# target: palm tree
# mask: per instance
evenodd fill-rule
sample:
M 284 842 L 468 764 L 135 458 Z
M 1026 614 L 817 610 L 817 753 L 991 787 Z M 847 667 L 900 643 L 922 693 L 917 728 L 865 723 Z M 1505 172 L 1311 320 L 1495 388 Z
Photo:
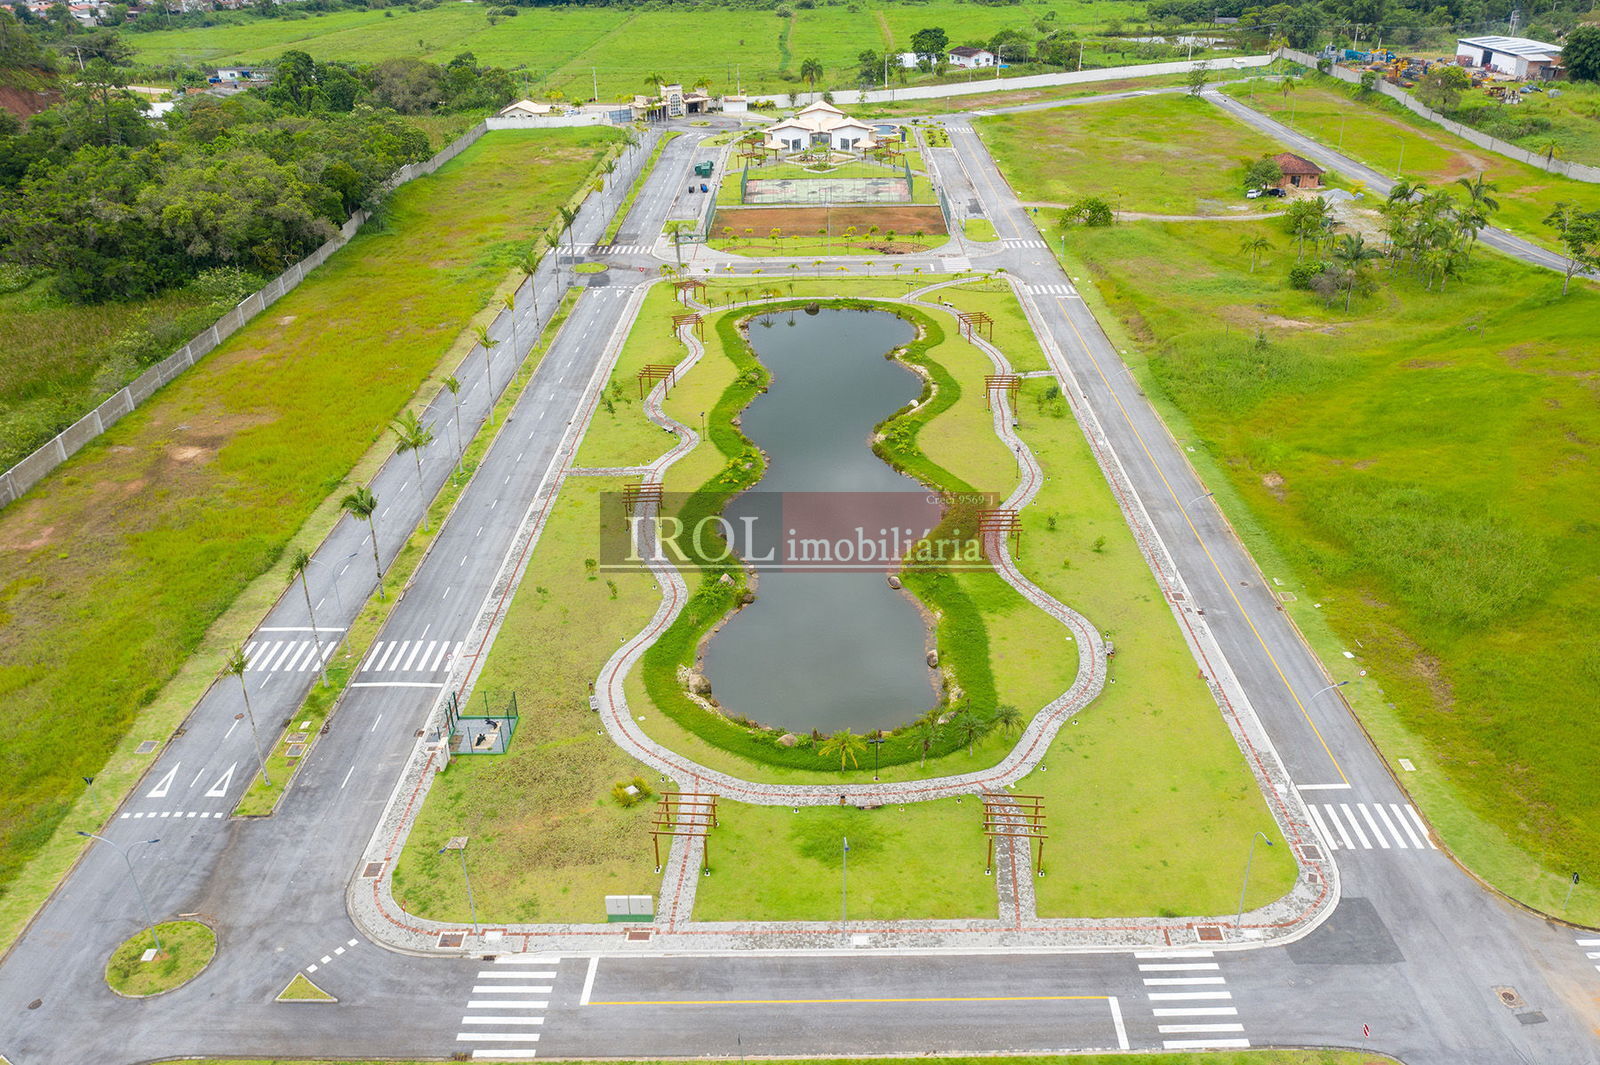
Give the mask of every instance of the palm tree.
M 1426 189 L 1426 184 L 1422 182 L 1411 182 L 1401 178 L 1392 186 L 1387 197 L 1388 203 L 1408 202 L 1422 195 Z
M 422 423 L 414 411 L 407 410 L 398 418 L 391 422 L 390 428 L 397 436 L 396 454 L 412 453 L 419 478 L 419 493 L 421 493 L 424 506 L 424 532 L 428 531 L 427 499 L 424 489 L 422 469 L 420 461 L 420 453 L 436 439 L 431 429 Z
M 308 587 L 307 570 L 312 561 L 309 555 L 303 548 L 296 548 L 291 556 L 289 572 L 289 582 L 291 586 L 298 578 L 304 594 L 317 651 L 317 660 L 321 668 L 323 684 L 327 684 L 326 663 L 326 656 L 322 646 Z
M 616 184 L 610 180 L 617 169 L 617 164 L 615 160 L 607 160 L 602 168 L 605 175 L 606 184 L 614 186 Z M 614 187 L 611 191 L 614 191 Z
M 383 573 L 378 547 L 374 516 L 377 509 L 378 499 L 368 487 L 362 485 L 341 499 L 340 507 L 357 520 L 365 520 L 369 525 L 374 560 L 378 583 L 379 599 L 384 598 Z
M 1480 208 L 1487 214 L 1498 210 L 1498 201 L 1487 193 L 1497 191 L 1497 184 L 1486 181 L 1481 171 L 1474 179 L 1458 178 L 1455 182 L 1466 190 L 1471 204 Z
M 567 205 L 563 204 L 556 207 L 562 222 L 561 231 L 566 234 L 570 252 L 574 253 L 572 243 L 571 230 L 577 216 L 577 211 Z
M 247 666 L 247 660 L 242 647 L 237 647 L 228 658 L 224 666 L 224 671 L 237 677 L 241 686 L 248 720 L 258 761 L 258 765 L 265 785 L 270 788 L 272 784 L 265 762 L 260 742 L 259 735 L 244 677 Z
M 943 735 L 943 728 L 936 718 L 925 718 L 916 725 L 913 732 L 913 737 L 921 752 L 921 767 L 925 767 L 927 757 L 931 749 Z
M 867 742 L 863 737 L 855 735 L 848 727 L 829 736 L 818 748 L 819 757 L 828 758 L 835 754 L 839 754 L 841 773 L 845 768 L 847 759 L 851 765 L 858 766 L 857 756 L 866 749 Z
M 991 722 L 979 718 L 969 710 L 963 710 L 950 721 L 959 744 L 968 745 L 970 757 L 975 753 L 975 743 L 988 732 Z
M 1544 155 L 1547 165 L 1553 162 L 1553 159 L 1562 155 L 1564 150 L 1561 144 L 1554 140 L 1549 140 L 1540 146 L 1539 152 Z
M 1009 735 L 1015 734 L 1022 729 L 1024 722 L 1023 714 L 1016 706 L 1009 704 L 1001 704 L 996 707 L 990 721 L 991 726 L 998 728 Z
M 1377 249 L 1366 246 L 1363 235 L 1346 233 L 1339 237 L 1332 251 L 1333 258 L 1342 268 L 1346 278 L 1346 290 L 1345 311 L 1349 310 L 1354 287 L 1360 277 L 1362 263 L 1381 256 L 1381 252 Z
M 488 387 L 489 417 L 490 426 L 494 424 L 494 410 L 496 395 L 493 379 L 491 353 L 493 348 L 498 347 L 501 342 L 490 337 L 486 326 L 479 324 L 474 324 L 472 328 L 477 340 L 478 345 L 484 352 Z
M 1254 272 L 1260 255 L 1271 249 L 1271 243 L 1263 236 L 1258 234 L 1253 237 L 1246 237 L 1241 240 L 1240 251 L 1250 256 L 1250 273 Z
M 544 252 L 541 241 L 536 239 L 530 248 L 523 252 L 516 265 L 529 289 L 535 320 L 536 333 L 541 328 L 536 289 L 534 282 L 535 275 L 542 261 Z
M 444 379 L 443 385 L 450 393 L 452 397 L 453 417 L 458 446 L 458 466 L 464 458 L 464 440 L 462 436 L 459 418 L 459 396 L 461 385 L 459 379 L 452 375 Z
M 824 70 L 820 61 L 814 58 L 809 58 L 803 61 L 799 69 L 799 74 L 802 80 L 806 81 L 814 91 L 816 83 L 824 74 Z

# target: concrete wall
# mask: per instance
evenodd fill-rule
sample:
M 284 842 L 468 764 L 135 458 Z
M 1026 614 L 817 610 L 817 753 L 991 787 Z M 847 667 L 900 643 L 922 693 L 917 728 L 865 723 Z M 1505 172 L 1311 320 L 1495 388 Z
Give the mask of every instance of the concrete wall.
M 523 129 L 539 129 L 603 125 L 610 124 L 610 117 L 604 113 L 584 113 L 579 115 L 547 116 L 491 116 L 485 120 L 486 128 L 490 130 Z
M 1374 87 L 1377 92 L 1394 100 L 1414 113 L 1439 125 L 1449 132 L 1482 148 L 1548 172 L 1585 182 L 1600 183 L 1600 168 L 1559 159 L 1547 161 L 1542 155 L 1490 136 L 1480 131 L 1456 122 L 1433 110 L 1404 90 L 1380 79 Z M 1315 69 L 1317 56 L 1291 49 L 1281 49 L 1278 54 L 1284 58 Z M 1360 72 L 1335 65 L 1330 72 L 1333 77 L 1348 83 L 1360 84 Z
M 841 90 L 833 92 L 833 100 L 838 105 L 943 98 L 1108 81 L 1132 77 L 1145 77 L 1188 72 L 1204 61 L 1210 70 L 1219 73 L 1268 65 L 1275 57 L 1270 54 L 1147 64 L 1009 78 L 982 77 L 969 82 L 882 90 Z M 822 93 L 801 93 L 795 95 L 796 107 L 822 99 Z M 749 96 L 750 101 L 778 101 L 778 96 Z
M 82 447 L 188 369 L 256 315 L 291 290 L 353 237 L 368 216 L 359 210 L 350 217 L 336 235 L 242 301 L 182 347 L 141 374 L 49 442 L 0 475 L 0 507 L 14 501 Z M 383 186 L 390 191 L 414 178 L 430 174 L 475 142 L 490 127 L 481 123 L 429 159 L 399 168 Z

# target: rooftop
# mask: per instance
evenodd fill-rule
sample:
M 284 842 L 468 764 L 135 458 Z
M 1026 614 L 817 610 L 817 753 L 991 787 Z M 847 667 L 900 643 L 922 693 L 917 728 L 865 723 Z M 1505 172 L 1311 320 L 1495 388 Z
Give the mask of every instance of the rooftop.
M 1313 162 L 1293 153 L 1284 152 L 1273 155 L 1273 160 L 1278 164 L 1282 172 L 1286 175 L 1319 175 L 1324 172 L 1322 168 Z
M 1459 44 L 1482 48 L 1506 54 L 1539 58 L 1561 55 L 1561 46 L 1537 41 L 1527 38 L 1493 35 L 1487 36 L 1457 39 Z

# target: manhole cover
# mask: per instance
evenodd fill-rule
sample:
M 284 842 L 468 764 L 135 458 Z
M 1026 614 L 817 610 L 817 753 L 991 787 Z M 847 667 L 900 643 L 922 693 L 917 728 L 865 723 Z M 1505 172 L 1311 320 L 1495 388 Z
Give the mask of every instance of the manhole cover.
M 1223 940 L 1223 929 L 1219 926 L 1199 926 L 1196 929 L 1197 938 L 1202 942 L 1219 942 Z
M 1302 859 L 1311 862 L 1321 862 L 1324 858 L 1319 846 L 1307 843 L 1299 845 L 1299 852 Z
M 442 948 L 459 948 L 464 944 L 465 938 L 465 933 L 442 933 L 439 937 L 438 942 L 438 946 Z
M 632 942 L 646 942 L 651 939 L 652 933 L 650 930 L 629 930 L 627 933 L 627 941 Z
M 1524 1025 L 1531 1025 L 1543 1023 L 1547 1022 L 1547 1017 L 1541 1011 L 1530 1011 L 1522 1013 L 1516 1015 L 1518 1021 Z
M 369 879 L 378 877 L 381 873 L 383 868 L 383 862 L 367 862 L 360 877 Z
M 1524 1007 L 1526 1003 L 1514 987 L 1507 986 L 1497 986 L 1492 989 L 1503 1004 L 1509 1008 L 1515 1008 Z
M 26 1008 L 29 1010 L 36 1010 L 42 1006 L 42 999 L 35 999 L 28 1004 Z
M 143 741 L 136 747 L 136 754 L 146 754 L 153 753 L 159 745 L 159 741 L 152 740 Z

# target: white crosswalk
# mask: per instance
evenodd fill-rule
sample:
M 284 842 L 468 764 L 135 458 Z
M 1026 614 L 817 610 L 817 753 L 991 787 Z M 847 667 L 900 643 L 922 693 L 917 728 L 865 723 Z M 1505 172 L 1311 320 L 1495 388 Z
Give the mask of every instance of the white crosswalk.
M 1248 1048 L 1251 1044 L 1244 1036 L 1244 1025 L 1241 1021 L 1221 1019 L 1238 1017 L 1237 1007 L 1225 1004 L 1232 1001 L 1231 992 L 1218 988 L 1227 982 L 1210 951 L 1143 951 L 1135 954 L 1146 993 L 1164 1050 L 1199 1050 Z
M 1045 295 L 1065 297 L 1069 298 L 1078 296 L 1075 290 L 1070 284 L 1064 283 L 1058 284 L 1037 284 L 1028 286 L 1029 293 L 1035 295 Z
M 120 813 L 120 819 L 141 819 L 145 818 L 154 819 L 221 819 L 227 816 L 226 812 L 220 811 L 137 811 Z
M 1021 239 L 1009 238 L 1002 240 L 1003 247 L 1012 248 L 1043 249 L 1048 247 L 1047 243 L 1043 240 L 1037 239 Z
M 615 254 L 649 254 L 652 249 L 647 245 L 625 244 L 598 244 L 590 246 L 588 250 L 594 254 L 600 255 Z
M 274 640 L 266 639 L 252 641 L 245 647 L 246 667 L 248 672 L 299 671 L 312 671 L 320 668 L 337 647 L 338 639 L 330 636 L 322 639 L 320 657 L 318 653 L 318 645 L 315 639 Z
M 1308 803 L 1307 808 L 1319 834 L 1330 851 L 1342 849 L 1423 850 L 1437 849 L 1420 817 L 1410 804 L 1388 803 Z
M 462 642 L 416 640 L 412 641 L 376 641 L 359 670 L 362 674 L 387 672 L 432 674 L 448 666 L 461 652 Z
M 523 955 L 508 955 L 495 958 L 495 967 L 478 970 L 455 1040 L 464 1049 L 469 1048 L 473 1060 L 533 1060 L 537 1055 L 537 1047 L 549 1002 L 549 998 L 531 998 L 523 996 L 551 994 L 558 971 L 556 959 L 533 958 Z
M 1596 970 L 1600 972 L 1600 938 L 1577 938 L 1575 941 L 1578 946 L 1585 949 L 1585 956 L 1594 966 Z

